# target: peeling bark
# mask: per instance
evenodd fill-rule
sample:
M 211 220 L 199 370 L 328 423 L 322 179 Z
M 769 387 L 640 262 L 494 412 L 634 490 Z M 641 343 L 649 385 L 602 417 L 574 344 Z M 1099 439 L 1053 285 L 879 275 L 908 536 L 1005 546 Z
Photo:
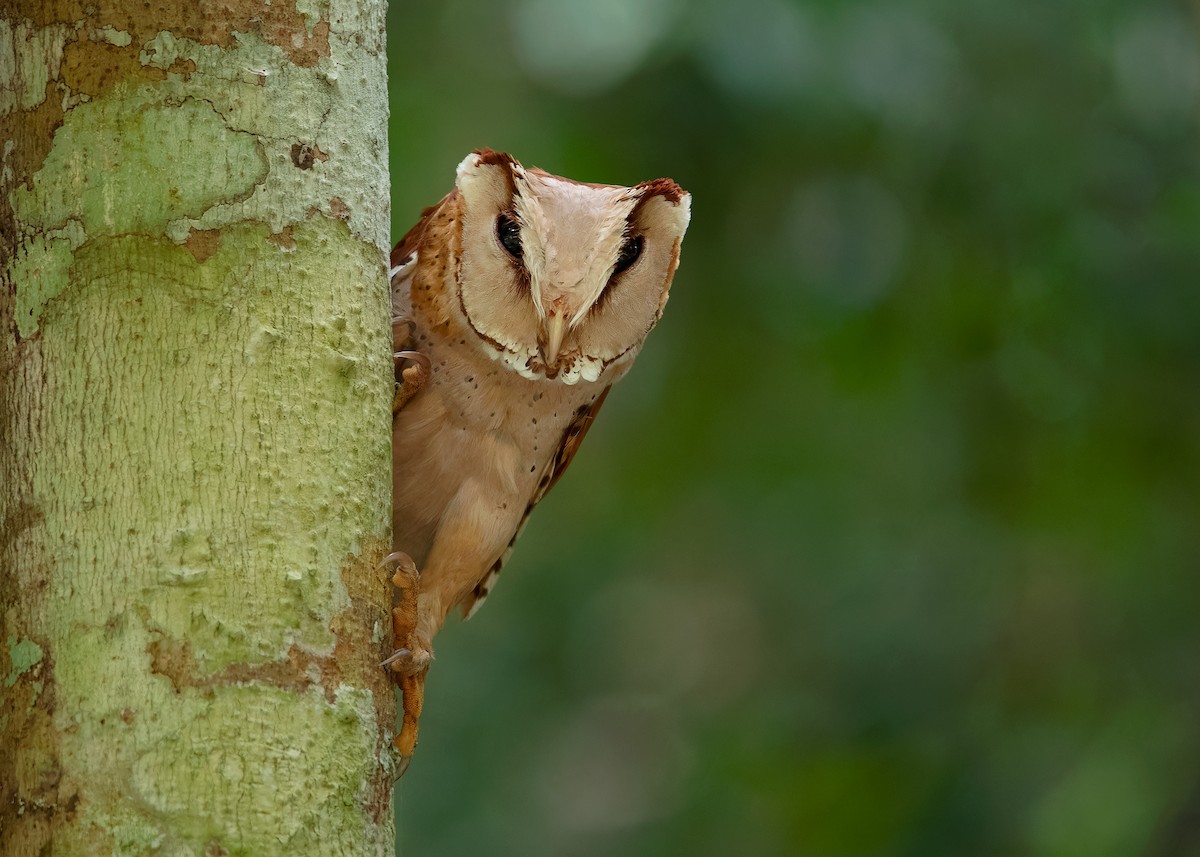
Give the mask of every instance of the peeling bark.
M 376 0 L 99 0 L 19 0 L 0 9 L 0 798 L 0 854 L 391 854 L 394 693 L 378 663 L 387 644 L 390 586 L 377 565 L 388 546 L 391 376 L 386 273 L 388 238 L 384 6 Z

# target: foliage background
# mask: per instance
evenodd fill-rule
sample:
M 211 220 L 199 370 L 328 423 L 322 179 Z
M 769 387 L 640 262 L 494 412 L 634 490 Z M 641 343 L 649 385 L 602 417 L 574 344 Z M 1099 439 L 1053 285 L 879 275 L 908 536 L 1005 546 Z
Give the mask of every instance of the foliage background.
M 572 178 L 623 183 L 669 174 L 694 193 L 693 218 L 669 310 L 635 370 L 612 397 L 571 472 L 536 514 L 486 611 L 440 636 L 417 759 L 398 791 L 399 839 L 404 855 L 1036 855 L 1045 857 L 1200 854 L 1200 585 L 1200 182 L 1196 128 L 1200 67 L 1192 5 L 1130 0 L 811 0 L 522 0 L 500 3 L 393 3 L 390 24 L 395 235 L 450 188 L 457 160 L 484 144 Z

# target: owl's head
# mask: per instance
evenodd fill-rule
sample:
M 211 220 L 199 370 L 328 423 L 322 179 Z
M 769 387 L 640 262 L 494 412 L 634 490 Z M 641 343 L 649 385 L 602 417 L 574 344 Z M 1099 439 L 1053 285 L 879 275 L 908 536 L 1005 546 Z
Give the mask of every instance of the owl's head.
M 457 189 L 461 228 L 458 268 L 453 287 L 458 289 L 463 313 L 489 352 L 525 377 L 555 379 L 567 384 L 596 380 L 611 366 L 620 366 L 632 359 L 663 312 L 690 214 L 690 196 L 670 179 L 659 179 L 628 187 L 585 184 L 524 167 L 511 156 L 485 149 L 469 155 L 457 168 Z

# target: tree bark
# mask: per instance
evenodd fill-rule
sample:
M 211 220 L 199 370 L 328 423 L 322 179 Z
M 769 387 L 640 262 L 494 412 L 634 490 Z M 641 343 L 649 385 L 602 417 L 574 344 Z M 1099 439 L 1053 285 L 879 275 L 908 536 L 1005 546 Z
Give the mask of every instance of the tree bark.
M 323 855 L 391 854 L 394 694 L 379 661 L 388 644 L 390 585 L 377 566 L 388 547 L 391 377 L 386 258 L 389 242 L 383 1 L 375 0 L 11 0 L 0 8 L 0 696 L 0 854 Z

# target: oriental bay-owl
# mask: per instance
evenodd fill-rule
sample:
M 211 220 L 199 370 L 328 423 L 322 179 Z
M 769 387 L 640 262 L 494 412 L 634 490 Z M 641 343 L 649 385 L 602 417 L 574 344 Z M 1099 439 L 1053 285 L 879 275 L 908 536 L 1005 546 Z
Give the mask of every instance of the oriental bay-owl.
M 395 652 L 385 660 L 400 682 L 404 697 L 404 721 L 396 742 L 404 766 L 413 750 L 433 638 L 456 605 L 469 617 L 486 599 L 528 515 L 568 466 L 612 384 L 625 374 L 663 311 L 689 219 L 690 197 L 671 179 L 659 179 L 628 187 L 581 183 L 524 167 L 511 156 L 486 149 L 472 153 L 459 164 L 455 189 L 424 214 L 392 253 L 393 334 L 399 374 L 393 421 L 394 564 L 398 589 L 393 625 Z

